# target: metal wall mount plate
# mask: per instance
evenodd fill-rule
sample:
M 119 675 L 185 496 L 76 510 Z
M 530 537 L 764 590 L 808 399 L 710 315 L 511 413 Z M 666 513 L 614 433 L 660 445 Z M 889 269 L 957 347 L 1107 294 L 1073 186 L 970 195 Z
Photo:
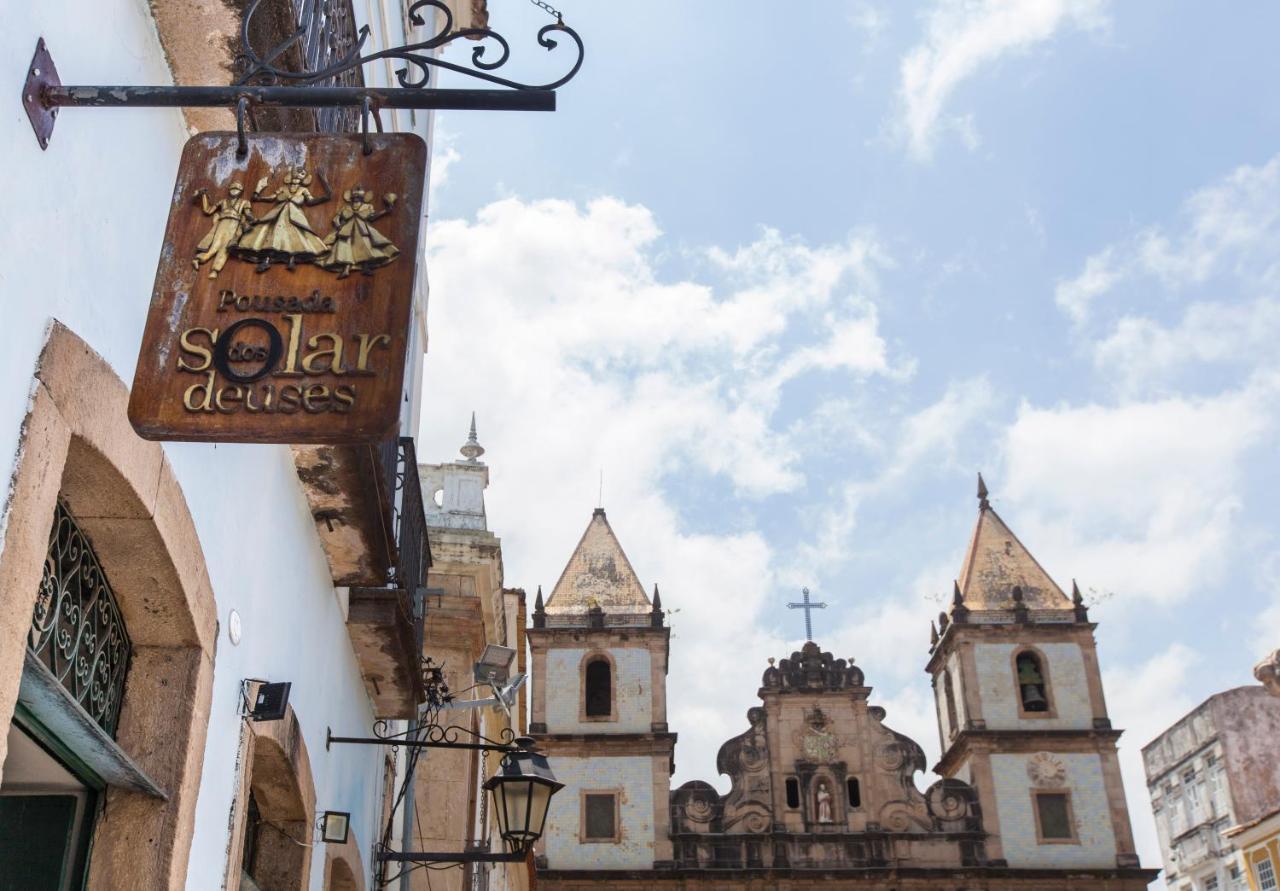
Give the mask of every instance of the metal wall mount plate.
M 54 62 L 42 37 L 38 41 L 23 87 L 22 100 L 34 132 L 42 150 L 47 149 L 59 109 L 55 106 L 47 106 L 43 100 L 43 91 L 49 87 L 60 87 L 61 83 Z

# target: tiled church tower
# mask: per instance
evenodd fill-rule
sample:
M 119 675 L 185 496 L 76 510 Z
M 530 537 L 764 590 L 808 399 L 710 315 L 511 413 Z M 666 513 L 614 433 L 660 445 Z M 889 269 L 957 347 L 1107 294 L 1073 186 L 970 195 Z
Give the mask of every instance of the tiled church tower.
M 597 509 L 545 605 L 539 592 L 529 636 L 533 677 L 531 734 L 552 760 L 557 778 L 567 786 L 554 797 L 540 849 L 540 865 L 558 870 L 645 870 L 670 864 L 668 792 L 676 735 L 668 732 L 665 688 L 670 640 L 656 587 L 650 601 L 601 509 Z
M 933 679 L 943 754 L 936 770 L 945 777 L 961 779 L 975 787 L 981 800 L 988 858 L 1015 868 L 1121 868 L 1138 866 L 1115 747 L 1121 731 L 1113 729 L 1106 709 L 1093 629 L 1077 587 L 1069 598 L 1049 576 L 989 504 L 987 488 L 979 476 L 979 515 L 948 613 L 940 614 L 927 667 Z

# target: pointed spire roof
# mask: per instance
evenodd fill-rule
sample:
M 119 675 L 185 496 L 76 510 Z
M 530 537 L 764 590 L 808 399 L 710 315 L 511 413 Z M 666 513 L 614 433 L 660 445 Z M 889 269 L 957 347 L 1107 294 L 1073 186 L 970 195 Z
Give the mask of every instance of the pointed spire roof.
M 545 609 L 549 615 L 585 614 L 593 607 L 599 607 L 607 615 L 643 614 L 646 622 L 652 607 L 637 576 L 610 525 L 602 508 L 597 508 L 559 579 L 546 602 Z
M 978 482 L 979 515 L 962 566 L 957 589 L 969 611 L 1015 608 L 1014 588 L 1020 588 L 1020 603 L 1028 609 L 1072 609 L 1071 601 L 990 505 L 986 485 L 979 473 Z
M 479 463 L 478 459 L 485 453 L 485 449 L 478 443 L 476 424 L 476 413 L 472 411 L 469 433 L 466 443 L 460 447 L 461 454 L 467 459 L 468 463 Z

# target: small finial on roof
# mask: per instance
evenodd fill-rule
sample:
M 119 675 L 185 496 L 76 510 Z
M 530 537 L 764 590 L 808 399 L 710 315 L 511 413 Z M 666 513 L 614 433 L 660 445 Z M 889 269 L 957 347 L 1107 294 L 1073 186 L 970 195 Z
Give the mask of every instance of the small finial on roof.
M 1088 609 L 1083 598 L 1075 579 L 1072 579 L 1072 599 L 1076 620 L 1079 622 L 1089 622 Z
M 937 628 L 936 623 L 931 620 L 931 627 L 930 640 L 931 646 L 936 646 L 940 639 Z
M 539 585 L 536 596 L 535 605 L 533 615 L 533 624 L 534 628 L 546 628 L 546 614 L 543 601 L 541 586 Z
M 485 453 L 485 449 L 478 443 L 476 425 L 476 418 L 474 410 L 472 413 L 469 433 L 467 441 L 460 449 L 461 454 L 471 463 L 479 463 L 478 458 Z
M 659 588 L 655 582 L 653 590 L 653 596 L 652 601 L 654 610 L 657 611 L 661 609 L 661 602 Z
M 964 602 L 964 597 L 957 580 L 953 580 L 953 605 L 957 607 L 963 606 Z
M 978 474 L 978 483 L 977 496 L 980 502 L 980 509 L 985 510 L 990 507 L 988 498 L 989 492 L 980 471 Z

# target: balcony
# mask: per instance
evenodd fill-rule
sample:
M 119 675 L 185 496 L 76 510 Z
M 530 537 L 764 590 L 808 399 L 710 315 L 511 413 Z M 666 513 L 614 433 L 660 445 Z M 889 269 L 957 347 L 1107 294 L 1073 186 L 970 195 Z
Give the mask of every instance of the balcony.
M 425 608 L 425 578 L 431 562 L 413 438 L 403 437 L 374 446 L 293 446 L 295 463 L 336 587 L 348 588 L 348 631 L 377 718 L 410 718 L 424 697 L 419 666 L 423 643 Z

